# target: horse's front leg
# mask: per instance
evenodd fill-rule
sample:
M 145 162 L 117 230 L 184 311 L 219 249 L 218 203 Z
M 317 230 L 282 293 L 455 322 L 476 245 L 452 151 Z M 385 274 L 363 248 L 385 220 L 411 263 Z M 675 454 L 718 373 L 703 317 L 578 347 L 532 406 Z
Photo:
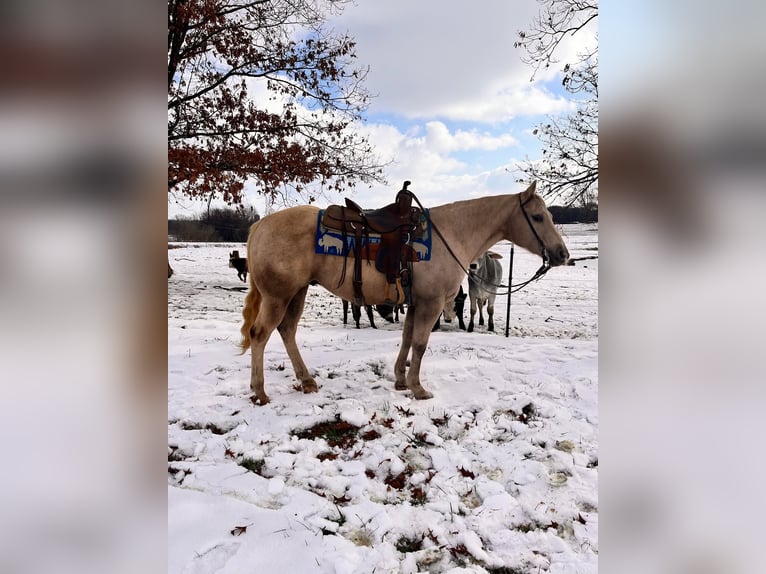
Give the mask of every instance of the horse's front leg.
M 303 311 L 308 285 L 299 291 L 291 300 L 287 306 L 284 317 L 277 328 L 292 364 L 296 377 L 300 381 L 303 393 L 310 393 L 317 392 L 318 388 L 314 378 L 310 375 L 309 371 L 302 358 L 295 339 L 298 323 Z
M 412 342 L 413 327 L 414 321 L 414 313 L 410 310 L 405 316 L 402 332 L 402 340 L 399 353 L 394 367 L 395 375 L 395 390 L 407 390 L 406 375 L 406 364 Z
M 468 325 L 467 332 L 473 332 L 474 328 L 474 319 L 477 309 L 477 297 L 470 297 L 470 320 Z
M 432 398 L 433 394 L 422 387 L 419 376 L 422 359 L 426 349 L 433 325 L 442 310 L 442 306 L 438 300 L 422 302 L 415 308 L 413 313 L 408 313 L 406 320 L 410 320 L 410 314 L 413 314 L 413 322 L 411 339 L 412 353 L 410 368 L 407 373 L 406 380 L 407 387 L 412 391 L 415 398 L 420 400 Z

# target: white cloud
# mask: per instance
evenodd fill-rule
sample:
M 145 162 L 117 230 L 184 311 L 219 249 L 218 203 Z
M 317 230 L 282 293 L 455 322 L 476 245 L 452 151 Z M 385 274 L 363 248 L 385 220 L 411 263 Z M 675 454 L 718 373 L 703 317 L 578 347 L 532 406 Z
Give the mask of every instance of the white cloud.
M 444 123 L 437 121 L 426 122 L 425 144 L 431 149 L 441 152 L 448 152 L 474 150 L 493 150 L 517 145 L 517 141 L 511 134 L 503 134 L 499 136 L 495 136 L 485 133 L 480 133 L 476 130 L 470 131 L 459 130 L 452 134 Z
M 508 121 L 516 117 L 560 114 L 574 109 L 574 104 L 562 97 L 554 96 L 548 92 L 528 83 L 522 87 L 506 86 L 484 96 L 446 104 L 439 114 L 448 119 L 491 123 Z
M 517 148 L 517 142 L 511 134 L 494 135 L 472 131 L 457 130 L 451 131 L 443 122 L 431 121 L 422 126 L 418 125 L 404 132 L 389 124 L 367 124 L 359 128 L 360 133 L 366 136 L 384 161 L 394 160 L 385 170 L 389 185 L 375 185 L 370 189 L 360 186 L 355 196 L 363 205 L 380 206 L 390 202 L 405 180 L 412 180 L 412 189 L 427 207 L 483 195 L 502 193 L 514 193 L 518 191 L 513 175 L 505 169 L 516 165 L 510 156 L 507 162 L 489 169 L 474 169 L 452 155 L 463 152 Z M 332 203 L 339 198 L 328 198 Z
M 349 7 L 334 23 L 339 30 L 347 31 L 357 42 L 358 63 L 372 68 L 365 84 L 375 96 L 370 111 L 397 114 L 410 118 L 439 118 L 485 122 L 506 121 L 517 116 L 554 113 L 566 110 L 566 102 L 531 83 L 532 68 L 521 61 L 522 50 L 512 47 L 519 30 L 527 28 L 538 11 L 536 0 L 486 0 L 480 3 L 446 2 L 442 0 L 388 0 L 384 2 L 364 1 Z M 549 79 L 556 73 L 553 69 L 544 78 Z

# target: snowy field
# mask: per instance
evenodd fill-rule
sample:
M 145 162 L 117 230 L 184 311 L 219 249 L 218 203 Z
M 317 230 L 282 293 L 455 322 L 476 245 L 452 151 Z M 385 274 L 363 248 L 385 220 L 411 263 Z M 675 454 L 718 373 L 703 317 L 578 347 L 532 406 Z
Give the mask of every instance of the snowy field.
M 405 573 L 428 572 L 516 574 L 597 572 L 598 548 L 597 258 L 551 270 L 545 277 L 512 296 L 510 338 L 504 336 L 507 297 L 497 297 L 494 334 L 477 324 L 475 333 L 460 331 L 455 322 L 432 334 L 421 371 L 423 386 L 434 393 L 434 399 L 419 402 L 394 389 L 393 364 L 399 348 L 401 323 L 388 324 L 376 314 L 374 330 L 363 313 L 360 329 L 342 323 L 342 303 L 320 287 L 310 287 L 297 337 L 304 359 L 320 386 L 318 394 L 302 395 L 278 333 L 273 334 L 265 354 L 266 388 L 272 402 L 264 407 L 252 405 L 249 392 L 250 354 L 237 355 L 244 287 L 228 264 L 229 250 L 245 252 L 243 244 L 173 244 L 168 256 L 176 274 L 168 281 L 168 572 L 173 574 L 308 573 Z M 566 225 L 561 230 L 573 258 L 598 255 L 597 227 L 593 225 Z M 540 266 L 540 258 L 516 248 L 514 258 L 514 283 L 527 278 Z M 503 274 L 507 279 L 510 244 L 500 243 L 492 249 L 502 254 Z

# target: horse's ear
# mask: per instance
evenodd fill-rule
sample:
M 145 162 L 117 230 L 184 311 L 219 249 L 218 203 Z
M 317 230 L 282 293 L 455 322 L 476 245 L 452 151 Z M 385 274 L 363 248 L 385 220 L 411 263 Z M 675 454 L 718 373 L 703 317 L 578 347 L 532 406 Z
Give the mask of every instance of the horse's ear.
M 531 198 L 536 192 L 536 179 L 529 186 L 526 190 L 521 193 L 521 200 L 525 202 Z
M 487 251 L 487 254 L 490 258 L 495 259 L 502 259 L 502 255 L 494 252 L 492 251 Z

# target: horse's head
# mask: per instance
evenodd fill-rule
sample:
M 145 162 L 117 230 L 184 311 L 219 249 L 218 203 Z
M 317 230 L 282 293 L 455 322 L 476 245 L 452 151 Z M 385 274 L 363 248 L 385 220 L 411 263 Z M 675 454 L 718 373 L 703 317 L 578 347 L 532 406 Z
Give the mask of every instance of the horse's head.
M 551 266 L 556 266 L 566 264 L 569 258 L 569 253 L 560 234 L 557 229 L 543 199 L 536 192 L 536 182 L 533 182 L 525 191 L 518 195 L 519 202 L 513 218 L 511 238 L 515 243 L 536 254 L 548 260 Z

